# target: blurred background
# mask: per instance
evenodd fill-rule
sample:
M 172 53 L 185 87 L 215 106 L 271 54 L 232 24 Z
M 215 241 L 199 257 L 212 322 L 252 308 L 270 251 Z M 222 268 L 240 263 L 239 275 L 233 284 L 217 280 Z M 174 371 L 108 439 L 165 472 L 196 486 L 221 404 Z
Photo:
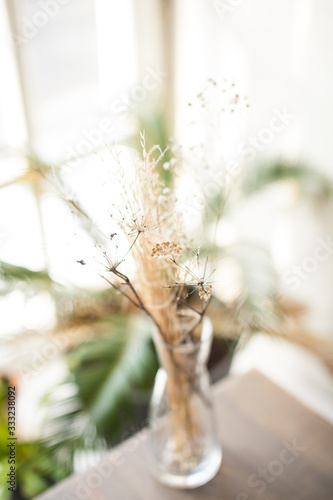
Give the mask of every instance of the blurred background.
M 110 170 L 114 163 L 107 146 L 121 146 L 125 151 L 139 146 L 139 131 L 145 131 L 147 144 L 169 147 L 160 176 L 168 187 L 176 184 L 185 201 L 179 205 L 192 239 L 217 257 L 215 296 L 211 311 L 217 337 L 210 365 L 213 380 L 257 367 L 332 422 L 333 284 L 333 69 L 333 4 L 328 0 L 222 0 L 121 0 L 0 0 L 0 319 L 1 435 L 6 435 L 6 386 L 16 385 L 18 412 L 18 499 L 32 498 L 59 480 L 96 462 L 104 451 L 143 426 L 157 364 L 146 320 L 106 287 L 96 267 L 84 264 L 96 261 L 96 247 L 116 230 L 109 216 L 117 189 Z M 6 474 L 6 447 L 0 442 L 0 475 Z M 182 162 L 183 176 L 174 180 L 172 166 Z M 11 498 L 3 487 L 2 498 Z

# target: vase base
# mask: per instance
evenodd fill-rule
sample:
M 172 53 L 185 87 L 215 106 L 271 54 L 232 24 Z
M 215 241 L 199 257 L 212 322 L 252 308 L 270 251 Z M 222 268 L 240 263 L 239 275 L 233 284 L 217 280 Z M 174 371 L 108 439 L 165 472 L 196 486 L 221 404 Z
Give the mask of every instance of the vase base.
M 171 487 L 183 489 L 189 489 L 196 488 L 205 484 L 215 477 L 220 468 L 222 460 L 222 452 L 221 448 L 217 448 L 211 453 L 210 453 L 206 460 L 200 463 L 193 471 L 189 471 L 186 473 L 173 473 L 159 466 L 159 464 L 153 463 L 150 462 L 149 467 L 152 474 L 160 483 Z

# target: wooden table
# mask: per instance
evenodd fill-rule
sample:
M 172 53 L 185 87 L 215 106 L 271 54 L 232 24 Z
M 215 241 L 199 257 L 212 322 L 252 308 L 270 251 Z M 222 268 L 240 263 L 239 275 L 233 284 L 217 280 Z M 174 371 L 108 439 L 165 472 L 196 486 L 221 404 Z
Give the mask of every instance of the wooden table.
M 333 427 L 283 390 L 254 370 L 239 378 L 225 380 L 215 385 L 215 391 L 220 437 L 223 448 L 222 466 L 216 477 L 207 485 L 191 490 L 176 490 L 159 485 L 150 475 L 146 467 L 144 454 L 147 432 L 142 431 L 110 452 L 101 464 L 81 475 L 75 475 L 39 496 L 38 500 L 178 500 L 200 499 L 239 500 L 333 500 Z

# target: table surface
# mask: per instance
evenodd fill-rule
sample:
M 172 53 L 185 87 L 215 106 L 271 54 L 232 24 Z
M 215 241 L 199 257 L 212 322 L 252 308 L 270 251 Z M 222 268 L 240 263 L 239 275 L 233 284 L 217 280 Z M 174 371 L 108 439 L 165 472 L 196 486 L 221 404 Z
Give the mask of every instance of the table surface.
M 240 377 L 223 380 L 214 387 L 219 429 L 219 436 L 223 450 L 222 466 L 216 477 L 204 486 L 191 490 L 170 489 L 157 483 L 150 475 L 146 467 L 144 449 L 146 445 L 147 431 L 140 432 L 111 451 L 100 464 L 80 475 L 74 475 L 39 496 L 37 500 L 187 500 L 191 499 L 248 500 L 333 500 L 333 427 L 289 394 L 277 386 L 257 371 L 252 371 Z

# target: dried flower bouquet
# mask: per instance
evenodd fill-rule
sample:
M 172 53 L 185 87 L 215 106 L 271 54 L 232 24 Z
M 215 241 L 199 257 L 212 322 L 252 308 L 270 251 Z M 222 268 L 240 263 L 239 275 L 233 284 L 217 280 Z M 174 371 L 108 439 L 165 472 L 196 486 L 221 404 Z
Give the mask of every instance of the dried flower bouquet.
M 147 153 L 145 146 L 145 139 L 142 133 L 141 140 L 143 159 L 135 162 L 135 167 L 132 178 L 128 179 L 125 170 L 121 167 L 119 157 L 117 159 L 120 168 L 118 173 L 122 191 L 125 211 L 118 210 L 118 215 L 113 215 L 128 239 L 130 246 L 124 257 L 114 264 L 104 251 L 104 256 L 107 262 L 106 271 L 117 277 L 116 282 L 103 274 L 103 278 L 136 306 L 144 311 L 152 319 L 161 340 L 169 344 L 177 345 L 189 340 L 199 340 L 196 336 L 196 328 L 200 323 L 206 311 L 212 292 L 212 285 L 208 282 L 210 275 L 206 278 L 208 258 L 204 261 L 202 276 L 199 276 L 200 248 L 192 253 L 182 229 L 181 216 L 175 209 L 176 202 L 174 192 L 162 185 L 157 172 L 157 165 L 162 159 L 164 154 L 157 145 Z M 135 279 L 131 279 L 118 269 L 130 253 L 135 264 Z M 202 309 L 195 309 L 187 300 L 190 294 L 197 292 L 202 302 Z M 185 333 L 179 317 L 190 312 L 193 320 Z M 186 254 L 191 256 L 183 263 Z M 158 159 L 152 155 L 158 151 Z
M 129 241 L 129 248 L 124 257 L 114 264 L 104 251 L 104 256 L 107 262 L 107 275 L 102 275 L 106 281 L 151 318 L 154 325 L 154 338 L 161 364 L 167 374 L 166 394 L 169 410 L 168 418 L 172 436 L 172 444 L 166 444 L 170 449 L 165 451 L 172 466 L 180 470 L 191 469 L 200 463 L 205 452 L 204 438 L 200 418 L 193 403 L 193 394 L 207 410 L 211 412 L 211 402 L 202 385 L 198 381 L 198 363 L 202 356 L 202 322 L 212 295 L 212 287 L 209 281 L 210 276 L 206 277 L 208 258 L 204 261 L 202 273 L 198 272 L 200 265 L 200 249 L 192 253 L 181 228 L 181 216 L 175 211 L 176 201 L 173 191 L 164 187 L 159 178 L 156 165 L 163 159 L 164 154 L 157 145 L 147 152 L 144 135 L 140 135 L 143 154 L 143 159 L 135 162 L 133 176 L 129 179 L 119 160 L 119 178 L 124 200 L 125 212 L 119 212 L 115 217 Z M 135 278 L 131 279 L 118 269 L 130 253 L 135 264 Z M 197 308 L 188 302 L 195 293 L 199 295 L 201 307 Z

